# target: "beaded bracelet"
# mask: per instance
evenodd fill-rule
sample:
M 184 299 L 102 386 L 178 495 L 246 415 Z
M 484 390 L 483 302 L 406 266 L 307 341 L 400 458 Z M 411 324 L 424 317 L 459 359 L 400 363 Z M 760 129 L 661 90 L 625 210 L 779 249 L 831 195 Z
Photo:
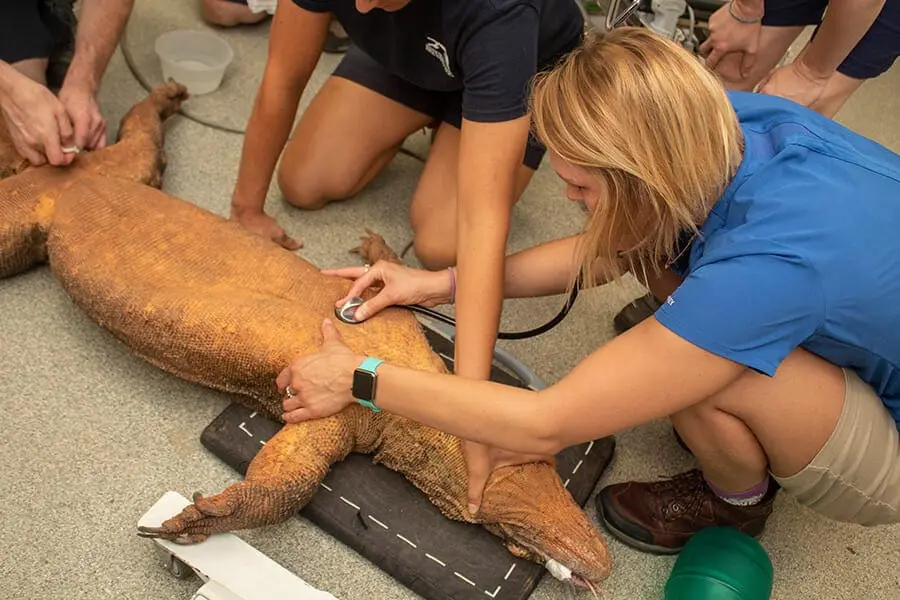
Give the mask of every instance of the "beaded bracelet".
M 729 0 L 728 5 L 728 10 L 731 17 L 741 23 L 746 24 L 751 24 L 760 23 L 765 13 L 763 9 L 763 14 L 756 18 L 748 18 L 740 16 L 735 13 L 733 9 L 733 0 Z

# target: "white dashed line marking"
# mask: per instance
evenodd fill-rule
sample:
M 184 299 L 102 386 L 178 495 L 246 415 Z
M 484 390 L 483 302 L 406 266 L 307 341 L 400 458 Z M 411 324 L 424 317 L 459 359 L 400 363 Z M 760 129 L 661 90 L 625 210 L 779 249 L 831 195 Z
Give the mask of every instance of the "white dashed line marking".
M 353 503 L 342 496 L 341 495 L 340 500 L 341 500 L 352 507 L 358 510 L 360 510 L 359 506 Z
M 497 586 L 496 590 L 492 593 L 485 591 L 484 594 L 492 598 L 496 598 L 497 594 L 501 591 L 501 586 Z
M 457 572 L 454 572 L 454 575 L 473 586 L 477 585 L 473 581 L 469 579 Z
M 583 460 L 579 460 L 572 473 L 574 475 L 579 469 L 583 463 Z
M 589 454 L 592 449 L 594 445 L 594 443 L 595 442 L 591 441 L 586 449 L 585 453 L 584 453 L 586 457 Z
M 443 562 L 435 557 L 431 555 L 426 553 L 425 556 L 429 559 L 435 562 L 443 567 L 446 567 L 446 563 Z
M 373 516 L 369 514 L 369 519 L 371 520 L 386 530 L 390 529 L 389 528 L 388 526 L 377 519 Z
M 504 578 L 504 580 L 508 580 L 508 579 L 514 570 L 516 566 L 515 563 L 513 563 L 507 573 Z
M 263 440 L 259 440 L 260 445 L 265 445 L 266 443 L 267 442 Z
M 249 416 L 249 419 L 253 419 L 257 414 L 257 411 L 253 411 Z
M 564 488 L 568 488 L 567 487 L 570 481 L 570 479 L 567 479 L 564 483 Z
M 240 429 L 245 432 L 248 436 L 253 437 L 253 435 L 250 431 L 245 428 L 246 423 L 242 422 L 238 427 Z
M 334 490 L 333 489 L 327 485 L 323 483 L 320 483 L 320 486 L 330 492 Z
M 408 539 L 401 535 L 400 534 L 396 534 L 396 538 L 397 537 L 408 544 L 414 548 L 417 548 L 417 545 Z

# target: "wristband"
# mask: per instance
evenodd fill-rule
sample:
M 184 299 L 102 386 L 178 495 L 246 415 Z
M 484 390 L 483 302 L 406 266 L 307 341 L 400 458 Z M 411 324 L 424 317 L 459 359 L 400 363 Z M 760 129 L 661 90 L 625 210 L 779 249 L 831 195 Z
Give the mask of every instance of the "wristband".
M 756 18 L 749 18 L 743 17 L 735 13 L 733 7 L 733 0 L 728 0 L 728 10 L 731 17 L 737 21 L 744 24 L 755 24 L 761 22 L 765 14 L 765 10 L 763 8 L 763 14 Z
M 381 412 L 381 410 L 375 403 L 375 397 L 377 385 L 377 368 L 384 362 L 380 359 L 367 357 L 354 371 L 351 389 L 351 393 L 358 403 L 368 408 L 374 412 Z

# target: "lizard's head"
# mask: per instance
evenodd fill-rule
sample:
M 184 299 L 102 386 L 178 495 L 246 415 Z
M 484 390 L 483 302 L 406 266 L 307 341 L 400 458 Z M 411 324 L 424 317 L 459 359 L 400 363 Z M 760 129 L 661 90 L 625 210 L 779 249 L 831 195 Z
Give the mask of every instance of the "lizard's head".
M 547 566 L 555 577 L 592 590 L 611 574 L 611 559 L 604 539 L 562 484 L 554 469 L 546 464 L 533 463 L 521 466 L 497 469 L 486 488 L 480 514 L 482 523 L 508 542 L 510 552 Z

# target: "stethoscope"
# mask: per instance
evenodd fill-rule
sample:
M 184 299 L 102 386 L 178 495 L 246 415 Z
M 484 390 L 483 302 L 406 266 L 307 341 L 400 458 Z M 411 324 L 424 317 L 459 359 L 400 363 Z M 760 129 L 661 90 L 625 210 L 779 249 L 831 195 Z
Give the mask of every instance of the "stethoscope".
M 534 337 L 548 331 L 560 323 L 570 311 L 577 297 L 582 280 L 579 275 L 564 306 L 555 317 L 543 325 L 536 328 L 520 332 L 499 332 L 497 338 L 505 340 L 519 340 Z M 354 318 L 356 310 L 365 302 L 361 297 L 352 297 L 341 306 L 334 309 L 335 316 L 341 321 L 348 324 L 356 324 L 361 323 Z M 439 312 L 416 304 L 410 305 L 399 305 L 399 307 L 421 314 L 456 328 L 456 320 Z

